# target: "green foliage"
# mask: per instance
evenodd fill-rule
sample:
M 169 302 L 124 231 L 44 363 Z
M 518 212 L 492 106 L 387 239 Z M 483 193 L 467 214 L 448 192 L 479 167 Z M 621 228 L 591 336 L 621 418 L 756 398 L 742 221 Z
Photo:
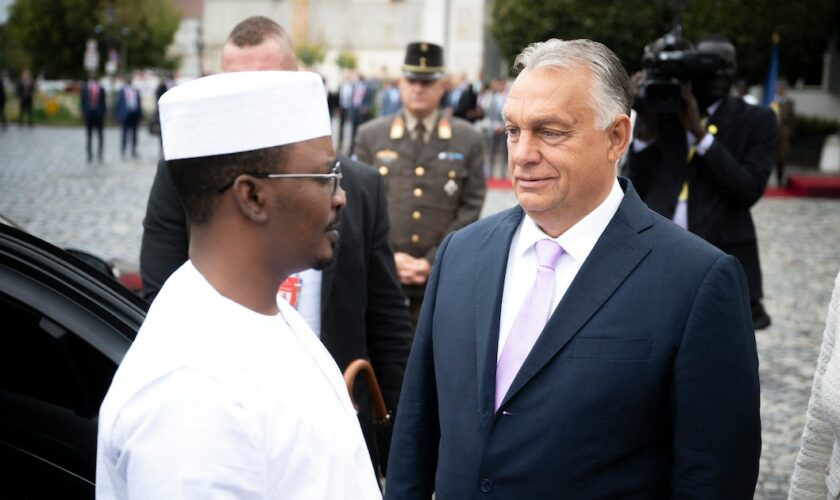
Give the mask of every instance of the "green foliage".
M 803 0 L 796 2 L 757 0 L 712 0 L 674 1 L 625 0 L 618 2 L 598 0 L 494 0 L 491 30 L 503 55 L 510 61 L 528 44 L 553 38 L 569 39 L 588 38 L 604 43 L 622 59 L 630 72 L 639 69 L 644 46 L 673 28 L 673 20 L 679 13 L 684 35 L 692 41 L 707 33 L 718 33 L 732 39 L 738 51 L 739 73 L 751 82 L 763 82 L 769 62 L 772 33 L 777 32 L 781 35 L 780 54 L 780 70 L 791 82 L 800 77 L 811 78 L 821 64 L 824 51 L 830 38 L 840 36 L 840 3 L 835 0 Z M 684 11 L 678 12 L 674 4 L 684 5 Z
M 13 75 L 18 75 L 21 69 L 29 66 L 29 62 L 26 54 L 19 45 L 12 42 L 10 31 L 5 24 L 0 27 L 0 71 L 5 70 L 9 72 Z
M 111 0 L 116 6 L 115 13 L 114 34 L 121 42 L 123 37 L 120 27 L 125 27 L 129 30 L 125 38 L 129 70 L 141 68 L 159 67 L 172 69 L 178 63 L 166 54 L 167 49 L 172 43 L 181 21 L 181 14 L 172 0 Z M 119 50 L 120 44 L 114 46 Z
M 731 39 L 738 51 L 739 73 L 751 82 L 763 82 L 766 77 L 772 44 L 771 40 L 774 32 L 779 34 L 780 75 L 785 75 L 790 83 L 804 77 L 812 83 L 819 83 L 819 71 L 829 39 L 840 35 L 840 4 L 835 0 L 803 0 L 795 2 L 786 2 L 759 0 L 705 0 L 689 2 L 683 17 L 684 34 L 693 40 L 706 33 L 719 33 Z
M 59 92 L 47 94 L 36 92 L 33 104 L 33 123 L 41 125 L 60 125 L 79 126 L 84 124 L 78 104 L 79 98 L 78 94 L 73 92 Z M 17 123 L 19 115 L 19 108 L 17 99 L 12 95 L 6 106 L 6 116 L 10 123 Z
M 643 45 L 668 31 L 670 16 L 664 16 L 657 2 L 646 0 L 625 0 L 621 2 L 566 0 L 495 0 L 493 6 L 493 22 L 491 30 L 503 55 L 512 62 L 517 54 L 529 44 L 553 38 L 568 39 L 587 38 L 601 42 L 608 46 L 623 60 L 629 71 L 639 69 Z
M 49 78 L 84 78 L 83 58 L 87 39 L 97 39 L 100 53 L 100 70 L 107 58 L 108 49 L 112 48 L 127 58 L 128 69 L 159 67 L 166 59 L 166 49 L 172 42 L 180 21 L 180 13 L 171 0 L 18 0 L 10 7 L 7 25 L 10 45 L 26 54 L 27 63 L 33 69 L 33 73 L 40 73 Z
M 326 49 L 323 43 L 314 43 L 304 42 L 297 45 L 296 50 L 297 57 L 305 67 L 311 67 L 324 61 Z
M 357 57 L 353 52 L 347 51 L 346 50 L 340 52 L 336 58 L 336 64 L 339 68 L 344 69 L 352 70 L 356 69 L 358 64 Z
M 793 129 L 797 136 L 817 136 L 822 137 L 840 132 L 840 121 L 811 116 L 795 115 Z

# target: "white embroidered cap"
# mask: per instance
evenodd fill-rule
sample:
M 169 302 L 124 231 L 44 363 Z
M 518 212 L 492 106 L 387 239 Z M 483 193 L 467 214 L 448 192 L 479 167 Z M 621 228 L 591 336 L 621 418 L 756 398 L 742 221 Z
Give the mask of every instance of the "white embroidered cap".
M 321 77 L 315 73 L 300 71 L 249 71 L 217 74 L 205 77 L 174 87 L 162 95 L 159 101 L 160 119 L 164 158 L 168 160 L 209 156 L 248 151 L 294 143 L 332 135 L 324 85 Z

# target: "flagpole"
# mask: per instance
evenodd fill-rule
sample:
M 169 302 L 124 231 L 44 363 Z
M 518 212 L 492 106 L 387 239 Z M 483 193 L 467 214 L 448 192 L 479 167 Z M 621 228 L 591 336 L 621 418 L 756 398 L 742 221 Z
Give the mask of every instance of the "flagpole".
M 775 96 L 778 75 L 779 59 L 779 45 L 780 37 L 778 33 L 774 32 L 771 38 L 772 42 L 770 61 L 764 89 L 764 93 L 762 103 L 763 106 L 768 106 L 772 103 Z

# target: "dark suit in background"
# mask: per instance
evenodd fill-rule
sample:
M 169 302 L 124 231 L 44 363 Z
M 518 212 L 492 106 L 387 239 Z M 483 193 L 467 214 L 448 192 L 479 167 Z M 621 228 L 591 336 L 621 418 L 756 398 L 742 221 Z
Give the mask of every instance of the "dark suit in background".
M 396 411 L 406 363 L 412 339 L 412 331 L 407 308 L 397 279 L 393 255 L 388 243 L 389 223 L 383 181 L 374 169 L 340 157 L 344 177 L 341 184 L 346 193 L 347 204 L 342 211 L 339 241 L 335 260 L 323 271 L 321 295 L 321 339 L 342 371 L 353 359 L 364 358 L 371 360 L 389 410 Z M 160 162 L 152 185 L 145 218 L 140 260 L 141 273 L 145 299 L 152 301 L 167 277 L 188 259 L 188 236 L 185 215 L 164 162 Z M 369 397 L 365 384 L 357 383 L 354 387 L 364 433 L 376 466 L 380 453 L 377 449 L 370 420 Z
M 5 112 L 6 100 L 6 93 L 4 80 L 4 76 L 2 72 L 0 72 L 0 125 L 4 130 L 7 126 L 7 121 Z
M 120 89 L 117 100 L 116 113 L 117 118 L 121 125 L 121 155 L 125 157 L 126 149 L 130 140 L 132 156 L 137 157 L 137 130 L 142 114 L 142 103 L 139 91 L 129 81 L 124 87 Z M 132 92 L 133 98 L 128 94 Z
M 86 130 L 86 140 L 87 158 L 89 162 L 93 159 L 92 146 L 92 134 L 95 132 L 98 138 L 98 159 L 101 161 L 103 157 L 103 132 L 104 120 L 107 111 L 105 91 L 101 85 L 94 79 L 89 79 L 81 89 L 81 109 L 85 120 Z
M 450 104 L 453 116 L 466 120 L 473 123 L 478 119 L 479 115 L 477 108 L 477 95 L 469 81 L 464 80 L 459 86 L 452 90 L 448 96 L 450 100 Z
M 16 94 L 19 104 L 19 116 L 18 120 L 19 126 L 23 126 L 25 117 L 30 127 L 34 125 L 33 116 L 33 105 L 35 90 L 35 84 L 28 69 L 21 71 L 21 75 L 16 86 Z
M 763 194 L 771 171 L 778 132 L 773 113 L 767 108 L 748 105 L 743 99 L 729 95 L 737 70 L 736 47 L 727 39 L 718 35 L 710 35 L 701 39 L 696 46 L 697 50 L 716 55 L 716 66 L 691 75 L 690 81 L 680 83 L 678 105 L 661 107 L 655 99 L 642 98 L 644 72 L 634 77 L 635 107 L 638 113 L 634 132 L 639 141 L 627 158 L 626 173 L 636 186 L 643 199 L 652 209 L 739 259 L 747 274 L 753 322 L 756 330 L 768 327 L 772 322 L 761 302 L 763 296 L 761 271 L 756 234 L 750 210 Z M 649 55 L 681 47 L 692 47 L 689 41 L 669 34 L 645 46 L 645 53 Z
M 777 133 L 775 118 L 769 109 L 747 104 L 739 97 L 726 97 L 708 121 L 707 129 L 714 130 L 714 143 L 704 155 L 694 154 L 690 163 L 686 163 L 688 152 L 685 130 L 679 123 L 675 115 L 660 115 L 658 139 L 640 152 L 630 152 L 627 165 L 627 174 L 637 188 L 641 197 L 650 208 L 667 218 L 672 218 L 683 182 L 687 180 L 689 189 L 688 210 L 688 229 L 727 253 L 737 257 L 746 272 L 751 301 L 762 299 L 762 281 L 756 233 L 750 209 L 762 196 L 772 169 Z

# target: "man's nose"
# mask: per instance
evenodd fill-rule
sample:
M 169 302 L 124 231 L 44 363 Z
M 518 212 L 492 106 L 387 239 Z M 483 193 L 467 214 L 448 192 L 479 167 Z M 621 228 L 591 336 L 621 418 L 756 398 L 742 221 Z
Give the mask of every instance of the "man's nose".
M 333 209 L 342 209 L 346 204 L 346 194 L 342 187 L 339 185 L 331 200 Z
M 529 131 L 520 131 L 518 139 L 514 142 L 508 140 L 508 148 L 510 153 L 510 157 L 515 165 L 523 167 L 541 162 L 541 154 L 539 148 L 539 143 L 537 135 Z

